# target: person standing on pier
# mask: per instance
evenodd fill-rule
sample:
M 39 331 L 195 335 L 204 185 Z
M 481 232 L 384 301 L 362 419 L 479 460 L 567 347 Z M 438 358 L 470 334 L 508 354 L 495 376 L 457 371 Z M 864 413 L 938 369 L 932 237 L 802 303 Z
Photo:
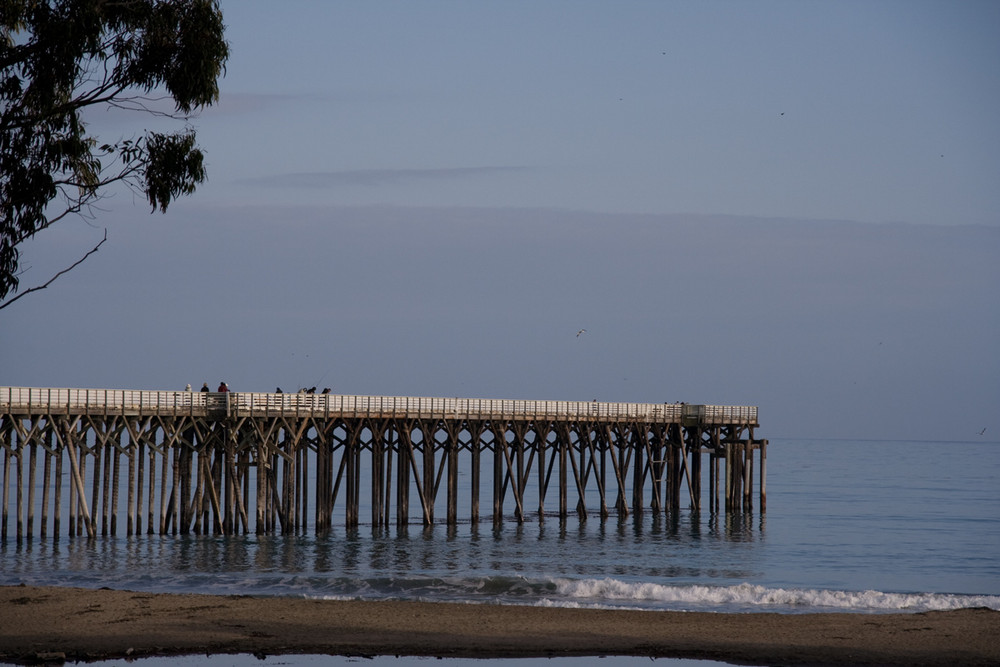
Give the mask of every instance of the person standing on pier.
M 221 393 L 228 392 L 229 390 L 228 385 L 224 382 L 220 382 L 220 384 L 217 390 L 217 391 Z
M 203 386 L 200 391 L 203 392 L 209 392 L 210 390 L 208 384 L 207 386 L 207 382 L 203 383 Z

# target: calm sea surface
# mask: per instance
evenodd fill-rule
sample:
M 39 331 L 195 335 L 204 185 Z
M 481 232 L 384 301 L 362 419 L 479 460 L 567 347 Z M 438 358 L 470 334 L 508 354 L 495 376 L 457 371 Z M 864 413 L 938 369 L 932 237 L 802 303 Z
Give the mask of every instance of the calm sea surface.
M 621 520 L 533 518 L 521 526 L 511 519 L 495 529 L 490 521 L 471 525 L 348 530 L 336 527 L 330 535 L 209 537 L 185 536 L 14 541 L 0 544 L 0 583 L 122 588 L 146 591 L 296 596 L 345 599 L 405 599 L 555 606 L 796 613 L 822 611 L 890 612 L 982 606 L 1000 609 L 1000 443 L 808 440 L 772 440 L 768 450 L 768 512 L 718 514 L 685 510 L 670 518 L 648 512 Z

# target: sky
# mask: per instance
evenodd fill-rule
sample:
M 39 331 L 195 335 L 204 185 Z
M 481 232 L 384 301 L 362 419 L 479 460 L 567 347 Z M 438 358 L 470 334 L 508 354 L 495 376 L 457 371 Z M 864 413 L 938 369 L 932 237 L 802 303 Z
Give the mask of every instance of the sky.
M 336 393 L 756 405 L 760 410 L 759 437 L 1000 440 L 1000 39 L 1000 3 L 971 1 L 759 2 L 270 2 L 222 1 L 231 54 L 218 103 L 190 121 L 208 158 L 209 181 L 160 216 L 128 191 L 106 198 L 90 220 L 74 219 L 40 235 L 24 251 L 24 286 L 41 283 L 94 246 L 108 229 L 108 243 L 70 274 L 0 312 L 0 385 L 173 389 L 225 380 L 237 392 L 330 386 Z M 89 129 L 103 139 L 132 136 L 165 121 L 119 111 L 97 111 Z

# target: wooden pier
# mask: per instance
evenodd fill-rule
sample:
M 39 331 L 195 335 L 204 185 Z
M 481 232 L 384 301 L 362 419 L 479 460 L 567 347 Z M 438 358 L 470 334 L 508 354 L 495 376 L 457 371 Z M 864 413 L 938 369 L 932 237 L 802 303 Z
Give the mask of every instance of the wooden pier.
M 436 523 L 437 500 L 443 496 L 446 524 L 491 518 L 493 522 L 598 517 L 646 512 L 671 513 L 685 505 L 699 510 L 706 501 L 710 512 L 752 511 L 755 474 L 759 484 L 759 510 L 766 508 L 766 440 L 754 439 L 758 409 L 745 406 L 393 397 L 295 393 L 237 393 L 0 387 L 0 444 L 3 448 L 1 540 L 67 535 L 203 534 L 327 532 L 336 521 L 346 526 Z M 493 504 L 484 513 L 479 505 L 484 494 Z

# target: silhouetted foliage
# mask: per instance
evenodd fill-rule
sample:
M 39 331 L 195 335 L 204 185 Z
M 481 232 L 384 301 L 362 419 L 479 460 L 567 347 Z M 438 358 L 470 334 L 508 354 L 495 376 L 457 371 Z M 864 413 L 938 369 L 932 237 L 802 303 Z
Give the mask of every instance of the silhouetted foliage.
M 182 123 L 190 114 L 218 100 L 218 83 L 228 57 L 222 14 L 216 0 L 0 0 L 0 253 L 0 300 L 19 290 L 19 245 L 69 215 L 87 212 L 109 184 L 122 182 L 146 197 L 153 210 L 165 211 L 174 198 L 191 193 L 206 177 L 202 152 L 198 149 L 194 130 L 189 126 L 172 133 L 146 132 L 144 136 L 103 142 L 90 135 L 80 114 L 89 107 L 110 107 L 171 117 Z M 174 110 L 164 113 L 153 108 L 160 98 L 170 98 Z

